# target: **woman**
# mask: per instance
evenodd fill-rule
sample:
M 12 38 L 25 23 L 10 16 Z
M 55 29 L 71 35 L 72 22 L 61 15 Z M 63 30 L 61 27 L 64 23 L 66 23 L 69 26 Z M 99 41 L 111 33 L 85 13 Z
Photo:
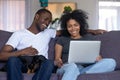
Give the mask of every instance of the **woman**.
M 99 55 L 96 59 L 96 63 L 92 64 L 84 64 L 84 65 L 72 63 L 67 63 L 68 57 L 69 48 L 69 44 L 71 40 L 94 40 L 94 37 L 90 36 L 92 35 L 87 35 L 88 25 L 87 21 L 85 21 L 89 18 L 88 17 L 84 11 L 80 10 L 75 10 L 70 13 L 67 13 L 62 16 L 60 20 L 61 21 L 61 25 L 63 30 L 62 32 L 62 36 L 60 38 L 59 37 L 55 46 L 55 64 L 58 68 L 57 73 L 59 74 L 63 74 L 62 80 L 76 80 L 78 75 L 80 74 L 89 73 L 99 73 L 113 71 L 115 69 L 116 63 L 114 59 L 106 58 L 107 59 L 102 59 L 101 55 L 100 57 Z

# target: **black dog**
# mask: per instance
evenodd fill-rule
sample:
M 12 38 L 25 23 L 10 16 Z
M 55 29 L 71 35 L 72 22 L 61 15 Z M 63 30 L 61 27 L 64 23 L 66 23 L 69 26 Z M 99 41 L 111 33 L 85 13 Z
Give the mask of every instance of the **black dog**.
M 19 56 L 19 58 L 27 68 L 27 73 L 33 73 L 37 71 L 38 67 L 40 67 L 41 63 L 45 60 L 47 59 L 43 56 L 41 55 L 37 55 L 35 56 Z

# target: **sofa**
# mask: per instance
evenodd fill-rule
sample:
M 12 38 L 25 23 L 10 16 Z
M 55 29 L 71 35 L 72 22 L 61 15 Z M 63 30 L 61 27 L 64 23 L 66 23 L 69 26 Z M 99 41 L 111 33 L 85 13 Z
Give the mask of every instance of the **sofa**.
M 117 64 L 115 71 L 103 73 L 99 73 L 87 74 L 83 74 L 78 76 L 78 80 L 120 80 L 120 38 L 119 34 L 120 36 L 120 31 L 109 31 L 111 32 L 107 32 L 103 34 L 98 35 L 94 35 L 96 39 L 96 40 L 100 40 L 101 42 L 101 46 L 100 53 L 103 57 L 104 58 L 114 58 L 116 60 Z M 0 49 L 1 49 L 11 35 L 13 33 L 11 32 L 0 30 Z M 52 60 L 54 60 L 54 46 L 57 39 L 56 37 L 55 39 L 51 39 L 50 43 L 49 44 L 49 51 L 48 49 L 49 56 L 48 58 Z M 34 73 L 29 74 L 25 73 L 23 73 L 24 79 L 25 80 L 31 80 Z M 50 79 L 51 80 L 60 80 L 62 76 L 58 75 L 55 73 L 53 73 Z M 7 72 L 4 72 L 0 71 L 0 80 L 7 80 L 6 73 Z M 2 68 L 5 64 L 7 62 L 3 61 L 0 61 L 0 68 Z

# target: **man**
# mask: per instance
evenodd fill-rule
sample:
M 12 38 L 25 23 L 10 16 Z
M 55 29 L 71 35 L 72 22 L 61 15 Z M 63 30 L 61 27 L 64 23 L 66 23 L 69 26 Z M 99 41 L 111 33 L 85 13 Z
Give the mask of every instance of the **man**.
M 54 38 L 56 35 L 56 31 L 51 29 L 47 29 L 47 27 L 52 20 L 52 16 L 51 12 L 45 9 L 41 9 L 36 12 L 33 22 L 29 28 L 27 29 L 18 31 L 12 34 L 12 35 L 9 39 L 5 46 L 3 48 L 0 53 L 0 60 L 7 60 L 7 74 L 8 80 L 23 80 L 22 72 L 26 72 L 26 67 L 20 59 L 19 56 L 26 56 L 43 55 L 47 60 L 43 61 L 41 65 L 33 77 L 32 80 L 49 80 L 50 76 L 51 76 L 52 72 L 54 66 L 53 61 L 51 61 L 47 59 L 48 57 L 48 44 L 51 38 Z M 13 51 L 16 49 L 17 49 L 17 51 Z
M 46 60 L 42 62 L 42 63 L 39 67 L 37 71 L 33 77 L 32 80 L 49 80 L 50 76 L 51 76 L 54 65 L 53 61 L 48 60 L 48 44 L 51 38 L 54 38 L 57 34 L 55 30 L 49 29 L 47 27 L 52 20 L 52 16 L 51 12 L 45 9 L 41 9 L 36 12 L 33 22 L 29 28 L 27 29 L 18 31 L 13 33 L 6 44 L 2 49 L 0 53 L 0 60 L 5 61 L 7 61 L 7 79 L 10 80 L 23 80 L 22 72 L 26 72 L 27 70 L 27 66 L 20 60 L 19 56 L 28 56 L 41 55 L 45 57 L 46 59 Z M 92 32 L 94 33 L 94 31 L 91 31 Z M 17 49 L 17 51 L 14 50 Z M 90 32 L 90 30 L 88 31 Z

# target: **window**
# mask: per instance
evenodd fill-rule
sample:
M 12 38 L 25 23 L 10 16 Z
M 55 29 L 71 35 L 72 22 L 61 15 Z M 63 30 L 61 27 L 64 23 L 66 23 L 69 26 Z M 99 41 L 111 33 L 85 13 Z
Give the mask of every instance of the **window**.
M 0 30 L 12 31 L 12 32 L 17 30 L 22 29 L 25 27 L 25 0 L 0 0 Z
M 120 30 L 120 26 L 119 28 L 120 23 L 118 22 L 120 19 L 120 2 L 108 1 L 99 1 L 99 27 L 100 29 L 104 29 L 109 31 L 114 30 Z

